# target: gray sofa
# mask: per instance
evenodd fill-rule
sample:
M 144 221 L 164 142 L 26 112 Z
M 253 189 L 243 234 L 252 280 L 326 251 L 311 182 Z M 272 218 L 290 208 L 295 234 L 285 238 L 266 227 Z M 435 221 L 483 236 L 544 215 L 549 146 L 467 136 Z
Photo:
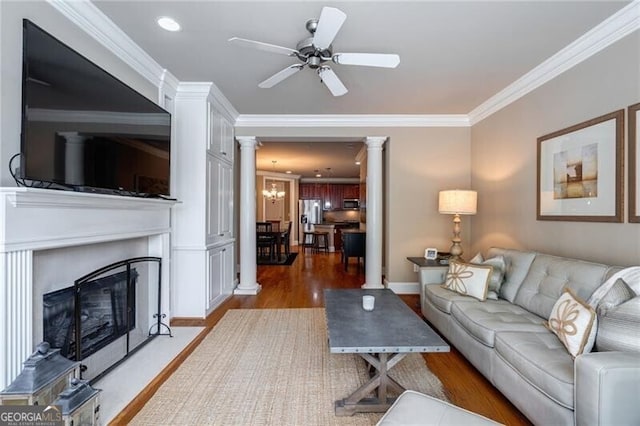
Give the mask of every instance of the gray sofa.
M 556 335 L 552 333 L 543 325 L 564 288 L 568 287 L 586 302 L 596 289 L 622 268 L 538 253 L 491 247 L 484 258 L 503 256 L 507 266 L 498 299 L 482 301 L 447 290 L 439 283 L 423 283 L 421 291 L 421 310 L 426 319 L 526 416 L 536 425 L 640 425 L 640 320 L 640 289 L 637 282 L 631 285 L 631 298 L 617 306 L 611 306 L 606 315 L 612 318 L 598 316 L 598 332 L 594 351 L 572 358 Z M 619 333 L 602 332 L 601 327 L 623 331 Z M 599 342 L 601 334 L 604 340 L 605 333 L 608 341 Z

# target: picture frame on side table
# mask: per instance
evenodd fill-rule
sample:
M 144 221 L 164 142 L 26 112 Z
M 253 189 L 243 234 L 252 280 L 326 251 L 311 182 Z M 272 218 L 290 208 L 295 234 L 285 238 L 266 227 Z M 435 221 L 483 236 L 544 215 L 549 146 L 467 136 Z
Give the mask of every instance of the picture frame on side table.
M 425 248 L 425 253 L 424 257 L 429 260 L 436 260 L 438 256 L 438 250 L 434 248 L 427 248 L 426 250 Z
M 628 135 L 629 139 L 628 146 L 628 167 L 629 171 L 628 184 L 629 191 L 628 196 L 628 219 L 630 223 L 640 223 L 640 131 L 640 102 L 628 107 Z
M 537 138 L 537 220 L 603 222 L 624 222 L 623 205 L 624 121 L 624 109 L 610 113 Z

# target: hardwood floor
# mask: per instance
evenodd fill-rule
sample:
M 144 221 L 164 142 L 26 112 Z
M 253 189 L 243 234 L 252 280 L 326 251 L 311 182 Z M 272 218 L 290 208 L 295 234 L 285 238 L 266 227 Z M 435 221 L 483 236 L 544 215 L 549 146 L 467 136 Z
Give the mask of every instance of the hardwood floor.
M 351 259 L 349 269 L 345 271 L 339 253 L 320 254 L 300 253 L 292 266 L 258 266 L 258 281 L 262 286 L 262 290 L 257 296 L 232 296 L 206 319 L 206 331 L 169 366 L 116 418 L 112 424 L 126 424 L 153 394 L 162 383 L 177 367 L 229 309 L 260 309 L 324 307 L 323 288 L 359 288 L 364 282 L 364 272 L 362 267 L 356 267 L 355 259 Z M 451 353 L 423 354 L 427 365 L 441 380 L 452 403 L 507 425 L 528 425 L 532 424 L 452 347 Z M 419 295 L 405 295 L 401 298 L 420 315 Z

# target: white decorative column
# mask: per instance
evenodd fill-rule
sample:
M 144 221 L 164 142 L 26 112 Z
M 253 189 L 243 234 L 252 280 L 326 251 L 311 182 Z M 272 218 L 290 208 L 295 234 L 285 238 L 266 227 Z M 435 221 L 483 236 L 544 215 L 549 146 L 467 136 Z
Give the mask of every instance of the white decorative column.
M 382 147 L 387 137 L 375 136 L 377 137 L 366 137 L 365 142 L 367 146 L 367 165 L 366 188 L 367 200 L 366 209 L 366 254 L 365 283 L 361 288 L 372 289 L 380 289 L 384 288 L 382 281 L 382 226 L 383 220 L 382 197 Z
M 255 150 L 258 143 L 256 137 L 250 136 L 246 137 L 237 137 L 240 147 L 241 162 L 240 167 L 240 222 L 239 226 L 240 240 L 240 282 L 233 293 L 237 295 L 256 295 L 261 290 L 261 286 L 257 282 L 256 243 L 256 187 L 255 182 L 256 168 L 255 164 L 256 158 Z

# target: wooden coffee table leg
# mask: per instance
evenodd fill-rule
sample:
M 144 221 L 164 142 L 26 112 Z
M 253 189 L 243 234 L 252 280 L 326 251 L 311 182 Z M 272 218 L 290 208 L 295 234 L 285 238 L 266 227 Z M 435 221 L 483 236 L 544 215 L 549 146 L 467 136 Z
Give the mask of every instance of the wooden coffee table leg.
M 385 412 L 396 399 L 387 397 L 390 389 L 399 395 L 405 390 L 402 386 L 388 375 L 388 371 L 407 355 L 406 353 L 399 353 L 393 354 L 387 353 L 371 354 L 363 353 L 359 354 L 368 364 L 376 369 L 377 373 L 350 395 L 346 398 L 335 402 L 335 414 L 338 416 L 350 416 L 359 412 Z M 377 397 L 372 398 L 366 396 L 376 390 Z

